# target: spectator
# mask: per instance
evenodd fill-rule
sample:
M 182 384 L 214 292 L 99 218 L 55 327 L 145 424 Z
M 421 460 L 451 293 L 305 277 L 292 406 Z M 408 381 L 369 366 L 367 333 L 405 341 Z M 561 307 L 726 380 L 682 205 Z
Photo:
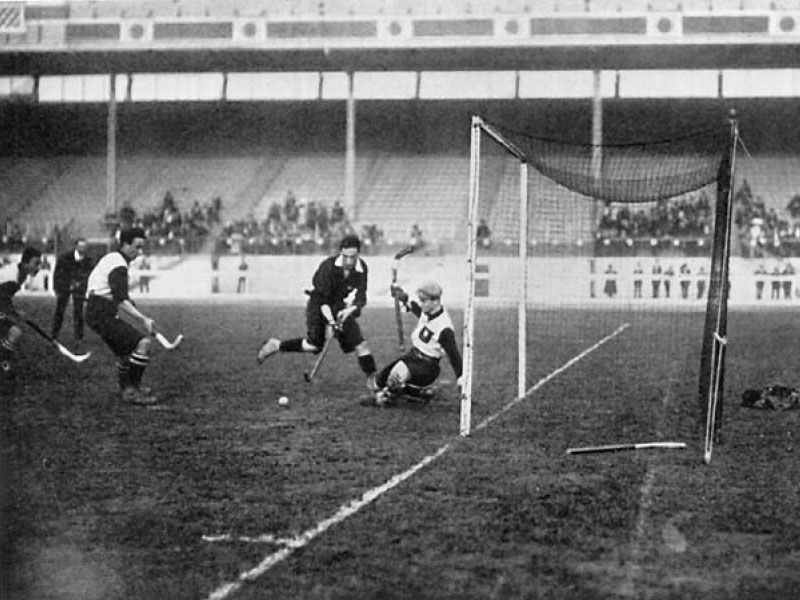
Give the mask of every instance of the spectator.
M 679 267 L 681 295 L 682 299 L 688 299 L 689 295 L 689 290 L 691 282 L 689 278 L 691 271 L 688 263 L 684 262 Z
M 51 265 L 46 255 L 43 254 L 41 262 L 41 271 L 43 283 L 43 289 L 45 292 L 49 290 L 49 282 L 51 271 Z
M 84 305 L 86 297 L 88 277 L 93 267 L 92 262 L 87 254 L 88 244 L 82 237 L 75 240 L 73 248 L 57 257 L 54 275 L 53 287 L 56 295 L 56 305 L 53 320 L 51 334 L 53 338 L 58 338 L 62 326 L 64 313 L 71 297 L 73 304 L 73 321 L 74 339 L 79 340 L 83 339 L 84 325 Z
M 784 299 L 789 300 L 792 296 L 792 280 L 791 276 L 795 274 L 795 270 L 793 266 L 790 262 L 787 262 L 782 272 L 785 278 L 783 279 L 782 283 L 784 295 Z
M 425 246 L 425 242 L 423 238 L 423 232 L 416 223 L 412 225 L 409 235 L 409 244 L 417 250 L 421 249 Z
M 478 245 L 485 248 L 489 248 L 491 245 L 491 235 L 489 227 L 487 223 L 486 219 L 480 219 L 476 234 L 477 236 L 477 241 Z
M 151 266 L 147 254 L 143 254 L 139 262 L 138 267 L 140 271 L 139 276 L 139 293 L 149 293 L 150 291 L 149 285 L 151 278 L 150 272 Z
M 240 263 L 238 267 L 239 273 L 237 284 L 237 294 L 243 293 L 247 291 L 247 275 L 248 265 L 243 254 L 242 254 Z
M 330 212 L 329 221 L 330 225 L 336 225 L 345 222 L 345 214 L 344 209 L 341 205 L 339 201 L 335 201 L 333 206 Z
M 617 287 L 616 276 L 617 272 L 614 268 L 612 264 L 608 264 L 608 266 L 604 274 L 606 278 L 604 286 L 604 293 L 610 298 L 615 298 L 617 291 Z

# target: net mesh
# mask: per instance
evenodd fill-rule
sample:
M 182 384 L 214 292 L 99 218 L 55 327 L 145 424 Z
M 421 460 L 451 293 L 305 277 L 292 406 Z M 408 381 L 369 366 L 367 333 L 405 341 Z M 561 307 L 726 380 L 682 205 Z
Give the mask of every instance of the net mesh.
M 474 271 L 473 390 L 478 420 L 486 398 L 513 398 L 517 395 L 516 362 L 524 355 L 525 391 L 531 391 L 558 372 L 559 403 L 597 418 L 585 418 L 586 430 L 572 429 L 571 434 L 596 444 L 599 435 L 630 441 L 631 434 L 642 436 L 688 435 L 702 418 L 696 403 L 703 354 L 708 322 L 716 328 L 722 301 L 719 290 L 721 255 L 715 260 L 718 182 L 724 167 L 730 129 L 721 126 L 677 139 L 625 145 L 577 145 L 526 136 L 500 125 L 482 124 L 474 177 L 475 219 L 479 224 Z M 526 279 L 524 344 L 518 345 L 519 321 L 515 307 L 522 295 L 521 280 Z M 665 404 L 680 405 L 682 418 L 674 419 Z M 527 197 L 525 225 L 520 227 L 522 197 Z M 649 407 L 641 405 L 657 399 L 662 402 Z M 622 395 L 624 407 L 613 408 Z M 612 409 L 613 420 L 603 415 Z M 545 400 L 552 392 L 541 390 Z

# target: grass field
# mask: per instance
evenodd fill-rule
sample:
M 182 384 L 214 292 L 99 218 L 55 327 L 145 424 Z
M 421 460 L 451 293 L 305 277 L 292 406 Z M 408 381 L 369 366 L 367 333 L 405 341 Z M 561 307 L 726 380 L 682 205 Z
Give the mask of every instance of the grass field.
M 94 351 L 92 359 L 79 366 L 66 361 L 31 332 L 24 339 L 17 392 L 2 399 L 2 599 L 412 599 L 795 598 L 800 587 L 800 484 L 798 411 L 765 412 L 741 408 L 738 400 L 745 388 L 798 382 L 800 315 L 789 311 L 733 312 L 730 318 L 724 437 L 710 465 L 704 465 L 696 393 L 699 313 L 619 313 L 612 311 L 532 311 L 528 364 L 529 396 L 516 402 L 512 312 L 486 309 L 478 315 L 474 430 L 471 438 L 458 437 L 459 408 L 449 365 L 443 364 L 443 400 L 382 410 L 359 405 L 365 389 L 354 359 L 332 351 L 314 386 L 302 381 L 312 357 L 281 355 L 258 367 L 253 356 L 264 336 L 302 334 L 302 308 L 257 304 L 141 303 L 169 334 L 185 333 L 184 347 L 170 354 L 159 348 L 145 379 L 164 401 L 153 409 L 124 405 L 116 398 L 112 356 L 91 331 L 83 345 L 73 344 L 68 320 L 61 339 L 70 346 Z M 361 319 L 380 364 L 395 355 L 393 318 L 389 310 L 372 308 Z M 660 440 L 686 441 L 688 449 L 571 456 L 564 453 L 569 446 Z M 31 317 L 49 324 L 50 304 L 28 301 Z M 292 400 L 287 408 L 276 403 L 284 393 Z

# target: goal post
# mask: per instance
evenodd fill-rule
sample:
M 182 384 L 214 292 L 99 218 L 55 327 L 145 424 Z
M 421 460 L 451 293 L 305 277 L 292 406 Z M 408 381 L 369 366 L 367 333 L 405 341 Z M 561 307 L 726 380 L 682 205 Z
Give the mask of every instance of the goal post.
M 524 397 L 526 389 L 526 361 L 527 279 L 527 243 L 528 173 L 524 153 L 479 116 L 472 116 L 471 132 L 470 176 L 467 227 L 467 255 L 466 268 L 467 290 L 464 304 L 465 312 L 462 335 L 464 342 L 464 384 L 461 397 L 460 420 L 460 435 L 470 436 L 471 428 L 472 386 L 473 376 L 475 296 L 475 274 L 477 261 L 478 221 L 481 183 L 480 173 L 481 137 L 483 132 L 503 148 L 518 162 L 519 174 L 519 240 L 518 244 L 519 260 L 518 268 L 519 288 L 517 307 L 518 321 L 517 347 L 518 351 L 517 370 L 517 397 Z
M 652 358 L 697 384 L 699 375 L 702 418 L 706 423 L 706 437 L 715 435 L 720 425 L 727 317 L 727 288 L 733 176 L 736 126 L 732 123 L 667 139 L 604 144 L 578 143 L 532 136 L 474 115 L 471 132 L 463 326 L 464 376 L 460 410 L 460 434 L 471 435 L 476 406 L 526 397 L 531 382 L 551 377 L 545 366 L 564 355 L 566 361 L 591 345 L 591 336 L 629 328 L 635 342 L 630 359 L 617 355 L 615 368 L 639 361 L 643 370 Z M 492 228 L 490 242 L 480 235 L 480 228 Z M 681 397 L 698 394 L 681 388 Z M 576 344 L 572 355 L 567 342 Z
M 729 267 L 731 251 L 731 237 L 736 154 L 739 136 L 736 115 L 733 111 L 730 116 L 730 135 L 728 147 L 721 160 L 717 182 L 717 204 L 715 215 L 714 233 L 709 292 L 706 311 L 698 395 L 701 412 L 705 414 L 704 444 L 704 461 L 708 464 L 711 460 L 714 444 L 720 438 L 724 395 L 722 388 L 724 382 L 725 360 L 727 341 L 727 309 L 729 289 Z

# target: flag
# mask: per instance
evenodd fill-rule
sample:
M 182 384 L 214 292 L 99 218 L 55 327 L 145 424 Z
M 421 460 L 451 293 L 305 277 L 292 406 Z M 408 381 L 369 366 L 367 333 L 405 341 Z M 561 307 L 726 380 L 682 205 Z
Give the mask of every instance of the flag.
M 21 33 L 25 32 L 25 25 L 24 4 L 20 3 L 10 3 L 0 2 L 0 34 Z

